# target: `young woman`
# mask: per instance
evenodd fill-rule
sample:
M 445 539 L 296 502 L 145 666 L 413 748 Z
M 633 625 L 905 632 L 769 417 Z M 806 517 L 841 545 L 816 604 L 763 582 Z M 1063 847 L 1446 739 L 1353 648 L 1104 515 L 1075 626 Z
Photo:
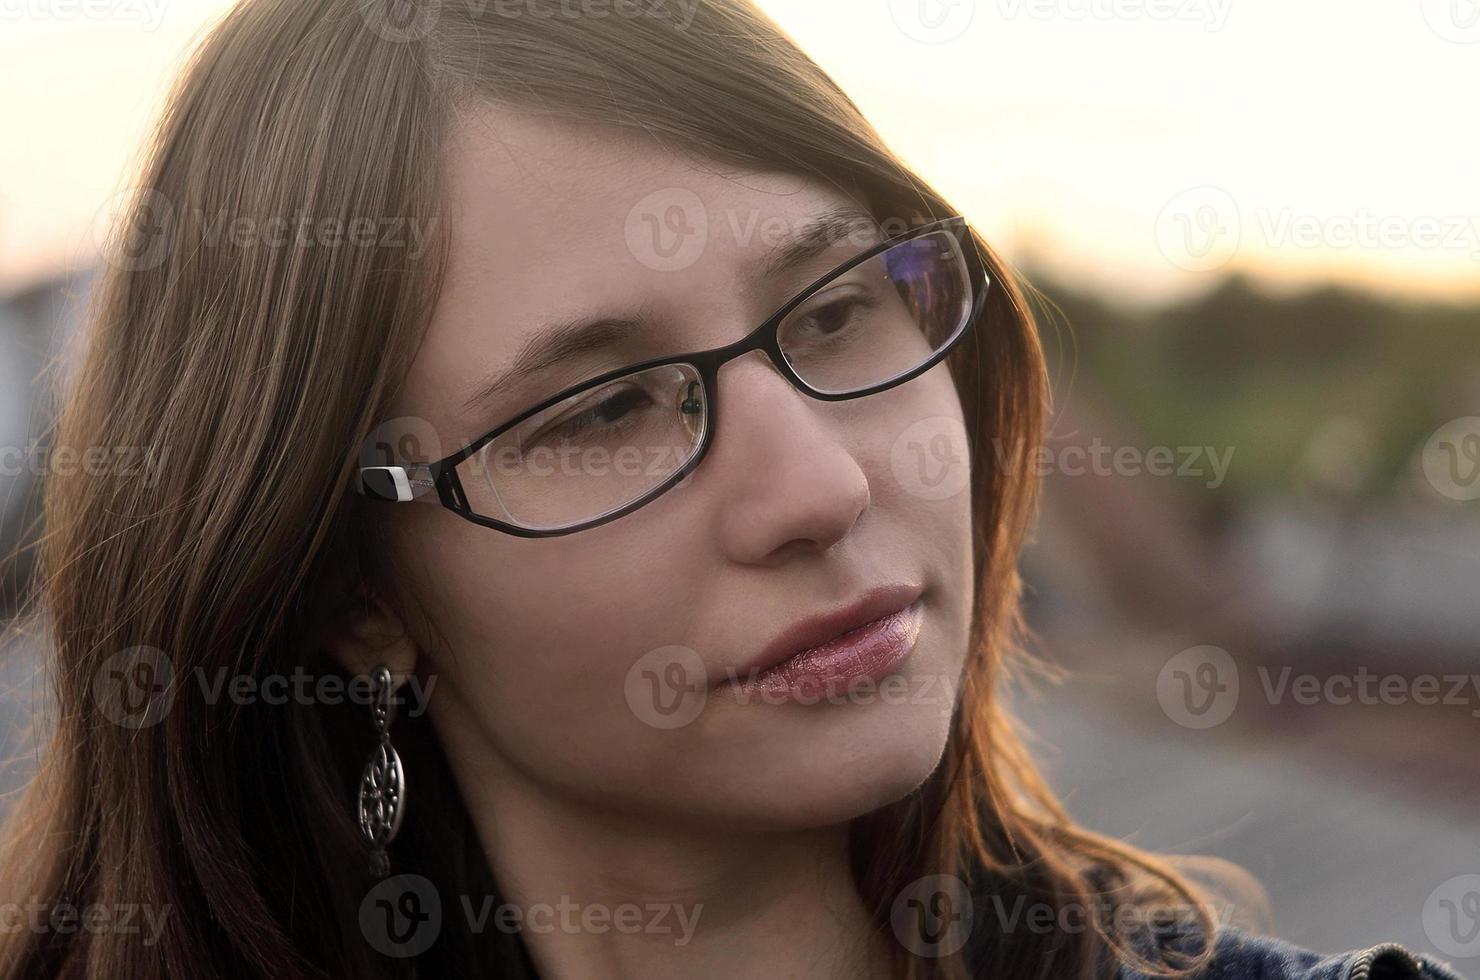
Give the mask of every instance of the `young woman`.
M 1018 552 L 1035 493 L 1027 474 L 1046 404 L 1043 364 L 1023 292 L 985 242 L 888 148 L 829 79 L 746 0 L 624 4 L 244 0 L 203 42 L 168 107 L 96 297 L 96 313 L 58 425 L 57 445 L 157 448 L 151 480 L 73 473 L 49 483 L 41 611 L 53 652 L 57 714 L 41 771 L 12 816 L 4 885 L 29 926 L 0 933 L 5 977 L 755 977 L 1454 976 L 1391 946 L 1325 958 L 1238 930 L 1184 870 L 1073 825 L 1033 768 L 995 693 L 1015 654 Z M 1018 454 L 1004 466 L 981 448 L 994 438 Z

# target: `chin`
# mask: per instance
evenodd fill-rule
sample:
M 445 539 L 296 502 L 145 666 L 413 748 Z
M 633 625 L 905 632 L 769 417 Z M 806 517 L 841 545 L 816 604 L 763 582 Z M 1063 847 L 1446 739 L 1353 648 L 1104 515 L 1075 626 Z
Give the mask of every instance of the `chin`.
M 870 705 L 819 705 L 803 710 L 818 711 L 801 732 L 791 724 L 774 724 L 766 738 L 765 764 L 752 768 L 754 793 L 745 807 L 766 823 L 791 829 L 832 825 L 850 820 L 899 800 L 918 787 L 939 764 L 949 735 L 951 712 L 950 705 L 874 704 Z

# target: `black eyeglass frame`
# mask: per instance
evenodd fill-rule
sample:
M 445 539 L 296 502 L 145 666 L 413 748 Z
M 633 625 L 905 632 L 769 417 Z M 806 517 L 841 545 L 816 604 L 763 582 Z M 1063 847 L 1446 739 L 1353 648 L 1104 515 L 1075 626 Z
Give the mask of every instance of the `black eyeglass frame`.
M 435 488 L 440 504 L 472 523 L 524 538 L 557 537 L 600 526 L 633 512 L 683 481 L 702 462 L 711 445 L 718 415 L 718 371 L 725 363 L 758 349 L 765 351 L 773 366 L 798 390 L 821 401 L 844 401 L 875 394 L 912 380 L 944 359 L 970 331 L 982 311 L 991 283 L 982 257 L 964 217 L 954 216 L 923 225 L 875 245 L 815 280 L 743 338 L 718 348 L 664 356 L 621 368 L 571 386 L 511 418 L 459 450 L 432 463 L 360 467 L 356 490 L 375 499 L 399 503 L 419 499 L 412 487 Z M 475 513 L 470 506 L 455 468 L 506 431 L 560 402 L 623 377 L 671 363 L 694 367 L 704 388 L 705 428 L 700 442 L 687 461 L 654 487 L 611 512 L 566 527 L 534 529 Z M 944 230 L 955 235 L 968 269 L 973 307 L 950 339 L 921 364 L 892 378 L 858 390 L 827 392 L 810 385 L 793 370 L 779 344 L 779 327 L 793 311 L 830 283 L 859 265 L 903 243 Z M 429 479 L 412 479 L 411 470 L 426 470 Z

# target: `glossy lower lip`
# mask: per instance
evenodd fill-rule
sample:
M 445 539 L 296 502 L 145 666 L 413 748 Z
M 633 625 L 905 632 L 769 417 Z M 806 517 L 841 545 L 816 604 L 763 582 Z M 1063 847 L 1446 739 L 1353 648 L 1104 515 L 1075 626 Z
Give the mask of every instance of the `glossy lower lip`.
M 904 608 L 856 628 L 822 644 L 801 651 L 767 670 L 730 677 L 726 685 L 739 701 L 748 697 L 811 700 L 847 692 L 850 686 L 866 679 L 878 681 L 897 670 L 913 651 L 923 617 L 922 605 L 918 598 Z

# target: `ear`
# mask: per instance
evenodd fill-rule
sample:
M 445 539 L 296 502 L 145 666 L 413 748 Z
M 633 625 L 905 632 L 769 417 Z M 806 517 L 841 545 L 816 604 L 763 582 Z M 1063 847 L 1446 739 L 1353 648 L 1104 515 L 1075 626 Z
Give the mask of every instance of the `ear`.
M 378 666 L 384 665 L 391 673 L 395 688 L 399 689 L 417 668 L 418 650 L 402 620 L 379 598 L 362 592 L 351 609 L 325 629 L 321 639 L 321 646 L 352 676 L 368 675 Z

